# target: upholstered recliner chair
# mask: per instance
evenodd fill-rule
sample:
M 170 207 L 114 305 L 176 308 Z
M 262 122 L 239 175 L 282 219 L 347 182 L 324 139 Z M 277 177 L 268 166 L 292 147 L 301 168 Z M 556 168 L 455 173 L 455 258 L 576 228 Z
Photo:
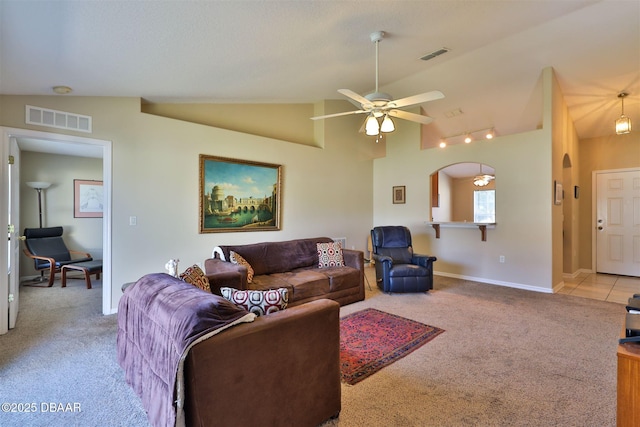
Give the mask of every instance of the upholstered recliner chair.
M 375 263 L 376 281 L 379 288 L 384 292 L 392 293 L 415 292 L 425 292 L 433 288 L 433 268 L 432 263 L 438 259 L 433 256 L 414 254 L 413 252 L 411 235 L 409 229 L 403 226 L 383 226 L 372 228 L 371 233 L 373 252 L 372 257 Z

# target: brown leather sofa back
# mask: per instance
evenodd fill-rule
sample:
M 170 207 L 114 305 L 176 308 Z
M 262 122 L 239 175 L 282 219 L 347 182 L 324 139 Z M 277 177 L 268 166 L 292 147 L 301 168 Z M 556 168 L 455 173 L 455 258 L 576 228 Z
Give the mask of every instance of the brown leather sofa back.
M 255 275 L 282 273 L 294 270 L 294 269 L 318 265 L 317 243 L 324 243 L 333 242 L 332 238 L 322 237 L 317 238 L 297 239 L 296 240 L 239 245 L 232 245 L 218 246 L 224 254 L 226 261 L 229 261 L 230 251 L 233 251 L 239 254 L 252 266 Z

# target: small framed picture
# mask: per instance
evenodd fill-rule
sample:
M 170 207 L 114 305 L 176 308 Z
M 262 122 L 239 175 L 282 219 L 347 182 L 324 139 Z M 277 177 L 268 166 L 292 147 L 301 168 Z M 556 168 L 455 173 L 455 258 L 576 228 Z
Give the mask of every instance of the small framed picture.
M 406 191 L 405 186 L 395 186 L 393 187 L 393 191 L 392 198 L 393 204 L 404 204 L 406 201 Z
M 86 180 L 74 179 L 74 218 L 103 218 L 103 199 L 103 182 L 96 180 Z
M 561 183 L 557 181 L 554 181 L 554 204 L 559 206 L 562 202 L 563 196 L 563 188 Z

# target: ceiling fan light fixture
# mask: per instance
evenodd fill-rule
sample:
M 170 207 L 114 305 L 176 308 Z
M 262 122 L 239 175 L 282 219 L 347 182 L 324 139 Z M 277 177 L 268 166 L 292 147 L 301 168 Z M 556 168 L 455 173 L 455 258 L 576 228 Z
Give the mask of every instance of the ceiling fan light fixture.
M 615 125 L 616 134 L 619 135 L 623 134 L 627 134 L 631 132 L 631 122 L 630 118 L 624 115 L 624 98 L 629 94 L 625 92 L 621 92 L 618 96 L 621 100 L 621 116 L 616 120 Z
M 379 134 L 380 132 L 380 127 L 378 121 L 373 114 L 370 114 L 367 118 L 365 122 L 365 131 L 366 135 L 371 136 L 375 136 Z
M 495 176 L 487 174 L 483 174 L 482 171 L 482 164 L 480 164 L 480 174 L 474 177 L 473 182 L 474 185 L 479 187 L 483 187 L 487 185 L 494 179 L 495 179 Z
M 391 118 L 386 113 L 380 127 L 380 131 L 383 132 L 387 133 L 392 132 L 395 130 L 395 126 Z

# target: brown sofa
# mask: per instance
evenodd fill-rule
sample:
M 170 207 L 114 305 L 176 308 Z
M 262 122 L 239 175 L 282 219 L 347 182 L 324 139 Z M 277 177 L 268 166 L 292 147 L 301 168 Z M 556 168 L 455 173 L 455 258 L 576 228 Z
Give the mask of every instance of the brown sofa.
M 204 260 L 205 273 L 209 280 L 212 293 L 220 294 L 220 287 L 229 287 L 242 290 L 259 290 L 274 289 L 283 287 L 288 289 L 290 307 L 323 298 L 331 299 L 343 305 L 364 300 L 364 255 L 362 251 L 342 249 L 345 266 L 341 267 L 318 268 L 317 243 L 334 242 L 330 238 L 320 237 L 276 242 L 266 242 L 253 244 L 220 246 L 214 249 L 215 258 Z M 229 262 L 231 250 L 236 252 L 248 262 L 254 271 L 252 283 L 248 282 L 246 267 Z
M 339 303 L 322 299 L 253 319 L 253 315 L 218 296 L 201 290 L 166 274 L 152 274 L 143 277 L 126 289 L 119 305 L 118 320 L 117 356 L 127 381 L 139 396 L 153 426 L 181 425 L 194 426 L 316 426 L 333 417 L 338 416 L 341 409 Z

